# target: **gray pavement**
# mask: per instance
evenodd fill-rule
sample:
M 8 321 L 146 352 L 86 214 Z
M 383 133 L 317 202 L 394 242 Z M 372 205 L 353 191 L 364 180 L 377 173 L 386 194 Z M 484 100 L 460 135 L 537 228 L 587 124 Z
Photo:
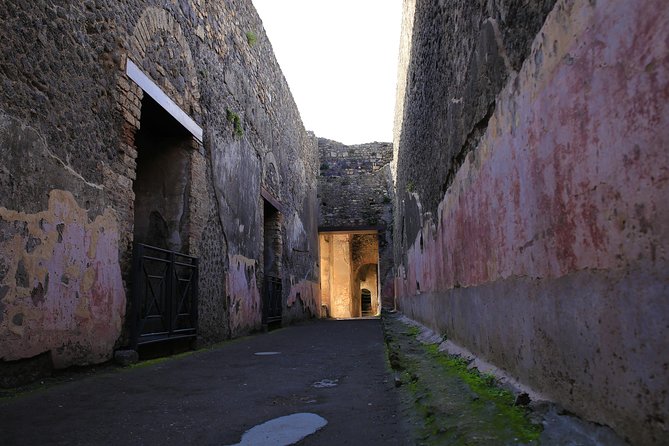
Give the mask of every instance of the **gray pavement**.
M 404 445 L 414 443 L 408 439 L 408 429 L 399 412 L 399 396 L 386 363 L 381 326 L 379 320 L 357 320 L 353 321 L 315 321 L 229 342 L 217 348 L 139 368 L 120 370 L 76 380 L 33 393 L 0 401 L 0 445 L 230 445 L 240 442 L 243 433 L 257 425 L 276 418 L 301 412 L 315 413 L 328 421 L 325 427 L 301 441 L 299 445 Z M 259 352 L 281 352 L 273 355 L 255 355 Z

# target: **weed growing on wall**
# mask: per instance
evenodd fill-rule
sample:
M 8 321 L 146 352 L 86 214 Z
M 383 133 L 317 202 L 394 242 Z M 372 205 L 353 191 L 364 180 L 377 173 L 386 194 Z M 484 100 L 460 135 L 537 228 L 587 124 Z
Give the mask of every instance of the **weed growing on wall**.
M 227 120 L 233 124 L 234 132 L 236 136 L 241 138 L 243 136 L 244 132 L 239 115 L 229 109 L 226 109 L 226 116 Z
M 254 32 L 250 31 L 247 31 L 246 34 L 247 41 L 249 45 L 249 46 L 253 47 L 257 42 L 257 36 Z

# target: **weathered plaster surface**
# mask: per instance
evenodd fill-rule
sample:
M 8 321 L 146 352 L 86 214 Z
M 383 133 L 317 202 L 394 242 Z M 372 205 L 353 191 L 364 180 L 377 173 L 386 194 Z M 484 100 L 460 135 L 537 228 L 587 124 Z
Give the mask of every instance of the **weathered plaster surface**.
M 227 299 L 229 303 L 229 318 L 230 332 L 233 337 L 248 333 L 261 327 L 261 296 L 256 281 L 256 261 L 239 255 L 231 255 L 229 259 L 229 269 L 226 275 L 225 285 L 226 289 Z
M 49 350 L 55 367 L 103 362 L 111 357 L 112 349 L 120 334 L 125 310 L 125 297 L 118 260 L 118 224 L 114 213 L 108 209 L 91 221 L 86 210 L 80 207 L 71 193 L 53 189 L 49 195 L 48 209 L 34 214 L 28 214 L 0 207 L 0 360 L 14 360 L 31 357 Z
M 290 294 L 290 276 L 317 283 L 317 188 L 318 156 L 315 137 L 306 130 L 251 0 L 155 2 L 93 0 L 89 2 L 0 2 L 0 98 L 0 207 L 34 214 L 46 209 L 48 193 L 53 189 L 70 191 L 92 219 L 111 207 L 118 221 L 118 260 L 126 286 L 131 283 L 136 196 L 133 187 L 138 178 L 137 163 L 142 154 L 136 138 L 147 112 L 142 89 L 127 75 L 126 64 L 129 59 L 204 131 L 203 140 L 184 148 L 180 193 L 184 206 L 178 234 L 181 241 L 172 246 L 200 259 L 199 304 L 200 315 L 199 342 L 208 344 L 257 327 L 262 308 L 258 303 L 263 277 L 263 232 L 261 188 L 269 191 L 282 203 L 284 251 L 281 258 L 284 306 Z M 255 263 L 252 279 L 236 269 L 235 255 Z M 126 321 L 119 345 L 129 343 L 132 321 Z M 295 304 L 290 311 L 291 320 L 309 317 L 308 311 L 300 315 Z M 18 253 L 7 260 L 15 269 L 22 256 Z M 228 110 L 238 118 L 239 133 L 228 117 Z M 257 35 L 255 45 L 248 44 L 247 32 Z M 238 307 L 246 309 L 235 316 L 230 313 Z M 128 309 L 133 311 L 133 299 L 128 298 Z
M 549 48 L 537 41 L 532 56 L 542 64 L 529 61 L 498 98 L 498 105 L 487 132 L 476 152 L 467 158 L 439 207 L 440 226 L 426 224 L 423 229 L 424 253 L 435 257 L 441 252 L 449 257 L 439 259 L 446 269 L 430 270 L 414 265 L 416 278 L 422 278 L 422 288 L 469 286 L 511 276 L 558 277 L 575 270 L 620 268 L 648 256 L 653 261 L 666 260 L 669 229 L 668 211 L 661 198 L 669 187 L 669 160 L 667 126 L 668 95 L 666 36 L 659 33 L 650 36 L 647 29 L 659 29 L 660 16 L 646 17 L 640 12 L 620 11 L 626 19 L 588 9 L 568 13 L 557 8 L 543 32 Z M 570 19 L 578 39 L 558 28 Z M 413 243 L 412 254 L 421 255 L 420 234 Z M 614 33 L 606 29 L 606 20 L 617 27 Z M 415 284 L 410 280 L 409 291 L 415 291 Z
M 290 277 L 290 281 L 291 285 L 286 304 L 288 314 L 284 316 L 284 320 L 290 321 L 291 320 L 301 318 L 303 314 L 308 314 L 312 317 L 320 317 L 321 300 L 319 283 L 307 280 L 296 281 L 294 277 Z
M 433 217 L 420 213 L 420 194 L 413 194 L 421 229 L 411 240 L 396 283 L 402 309 L 502 367 L 575 413 L 608 425 L 639 444 L 663 444 L 669 436 L 668 330 L 669 326 L 669 200 L 669 11 L 663 1 L 601 1 L 595 2 L 558 1 L 546 21 L 518 75 L 513 73 L 496 100 L 496 107 L 478 147 L 465 158 Z

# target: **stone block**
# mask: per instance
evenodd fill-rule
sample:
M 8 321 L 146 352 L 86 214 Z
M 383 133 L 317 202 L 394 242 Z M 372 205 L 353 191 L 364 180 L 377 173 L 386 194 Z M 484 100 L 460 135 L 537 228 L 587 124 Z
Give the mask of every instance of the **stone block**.
M 127 366 L 138 362 L 139 358 L 138 352 L 134 350 L 118 350 L 114 352 L 114 362 L 119 365 L 123 366 Z

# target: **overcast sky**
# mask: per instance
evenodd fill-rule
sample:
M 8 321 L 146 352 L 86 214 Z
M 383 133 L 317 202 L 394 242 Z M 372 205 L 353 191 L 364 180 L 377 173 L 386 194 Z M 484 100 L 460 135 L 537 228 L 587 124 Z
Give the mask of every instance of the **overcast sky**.
M 253 0 L 299 109 L 305 127 L 319 136 L 350 144 L 378 141 L 392 141 L 392 136 L 402 0 Z

